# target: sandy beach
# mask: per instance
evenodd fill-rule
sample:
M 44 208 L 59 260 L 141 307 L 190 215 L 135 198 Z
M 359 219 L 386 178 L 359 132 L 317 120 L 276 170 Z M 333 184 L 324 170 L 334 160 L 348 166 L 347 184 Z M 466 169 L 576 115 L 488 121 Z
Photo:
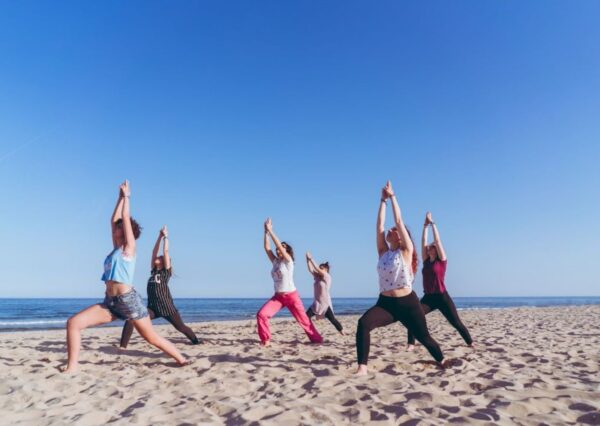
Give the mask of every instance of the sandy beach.
M 80 425 L 123 424 L 181 425 L 186 424 L 378 424 L 435 425 L 443 423 L 470 424 L 600 424 L 600 306 L 529 308 L 462 311 L 461 316 L 476 341 L 475 350 L 466 347 L 458 335 L 436 311 L 427 317 L 430 330 L 453 365 L 443 371 L 432 365 L 430 356 L 421 345 L 413 352 L 405 351 L 406 331 L 399 323 L 373 332 L 369 377 L 354 378 L 356 316 L 340 316 L 347 335 L 341 337 L 325 319 L 315 323 L 327 341 L 321 345 L 311 345 L 294 320 L 285 318 L 272 320 L 273 344 L 268 348 L 259 347 L 254 321 L 199 323 L 191 325 L 205 343 L 193 347 L 170 326 L 158 326 L 161 334 L 171 339 L 189 357 L 195 359 L 194 365 L 180 368 L 135 334 L 127 351 L 117 349 L 121 328 L 93 328 L 84 332 L 80 371 L 76 376 L 65 376 L 57 370 L 66 360 L 65 335 L 64 330 L 0 333 L 0 410 L 3 424 L 76 424 Z

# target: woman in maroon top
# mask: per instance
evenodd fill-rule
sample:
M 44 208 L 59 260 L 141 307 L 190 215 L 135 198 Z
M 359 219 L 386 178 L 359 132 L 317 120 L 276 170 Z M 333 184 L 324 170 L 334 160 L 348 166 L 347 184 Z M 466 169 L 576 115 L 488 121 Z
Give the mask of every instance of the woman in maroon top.
M 427 212 L 422 235 L 422 248 L 423 266 L 422 273 L 423 279 L 424 295 L 421 299 L 421 305 L 425 314 L 438 309 L 450 323 L 460 334 L 469 347 L 473 345 L 472 339 L 467 329 L 460 319 L 453 301 L 447 291 L 444 281 L 447 263 L 446 255 L 435 223 L 432 219 L 431 213 Z M 413 335 L 409 332 L 408 337 L 408 350 L 414 349 L 415 339 Z M 432 227 L 434 238 L 434 243 L 427 245 L 428 233 L 428 226 Z

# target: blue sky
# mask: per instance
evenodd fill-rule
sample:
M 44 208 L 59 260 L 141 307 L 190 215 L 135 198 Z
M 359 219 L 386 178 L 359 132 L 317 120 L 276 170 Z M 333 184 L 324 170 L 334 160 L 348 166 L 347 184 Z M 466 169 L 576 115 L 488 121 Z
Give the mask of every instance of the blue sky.
M 594 259 L 600 251 L 599 199 L 600 113 L 600 2 L 515 1 L 493 2 L 181 2 L 4 2 L 0 8 L 0 185 L 2 228 L 0 297 L 102 297 L 102 261 L 111 248 L 108 222 L 122 178 L 131 180 L 133 214 L 145 228 L 139 243 L 135 285 L 144 291 L 151 250 L 161 224 L 169 224 L 176 277 L 171 283 L 174 297 L 268 297 L 272 292 L 269 263 L 262 249 L 262 221 L 271 215 L 276 232 L 297 251 L 296 284 L 304 298 L 312 296 L 312 281 L 302 262 L 305 250 L 332 264 L 333 296 L 377 296 L 374 226 L 381 185 L 391 178 L 407 222 L 418 242 L 425 211 L 432 210 L 448 253 L 447 287 L 453 296 L 600 295 Z M 414 287 L 421 293 L 420 276 Z

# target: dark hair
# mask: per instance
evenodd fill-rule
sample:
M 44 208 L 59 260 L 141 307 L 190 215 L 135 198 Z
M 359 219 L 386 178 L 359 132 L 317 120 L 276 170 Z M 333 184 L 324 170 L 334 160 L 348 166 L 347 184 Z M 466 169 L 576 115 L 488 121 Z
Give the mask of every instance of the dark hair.
M 293 248 L 286 242 L 282 242 L 281 244 L 285 249 L 287 253 L 291 256 L 292 260 L 295 260 L 294 255 Z
M 142 230 L 143 229 L 135 219 L 131 218 L 130 219 L 130 220 L 134 237 L 136 240 L 140 237 Z M 122 226 L 123 221 L 122 219 L 118 219 L 115 223 L 115 225 L 120 226 Z
M 437 245 L 435 243 L 431 243 L 427 246 L 429 247 L 433 247 L 435 249 L 436 253 L 436 260 L 441 260 L 440 257 L 439 250 L 438 252 Z M 425 260 L 424 258 L 423 261 Z
M 323 267 L 327 269 L 327 272 L 331 271 L 330 270 L 329 262 L 324 262 L 319 265 L 320 268 Z
M 417 250 L 416 250 L 412 236 L 407 226 L 405 224 L 405 228 L 408 234 L 410 239 L 413 244 L 413 248 L 412 263 L 411 265 L 413 273 L 414 274 L 417 272 L 418 262 Z
M 157 259 L 161 258 L 163 263 L 163 269 L 166 269 L 165 261 L 164 259 L 164 255 L 161 255 L 157 256 Z M 171 273 L 173 276 L 174 272 L 172 265 L 172 262 L 171 263 L 171 269 L 170 267 Z M 172 260 L 172 258 L 171 257 L 171 262 Z

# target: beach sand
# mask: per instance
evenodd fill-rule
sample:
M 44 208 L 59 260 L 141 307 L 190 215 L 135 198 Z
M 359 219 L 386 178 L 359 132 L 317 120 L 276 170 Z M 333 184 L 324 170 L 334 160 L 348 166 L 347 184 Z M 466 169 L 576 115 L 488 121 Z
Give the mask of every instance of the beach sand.
M 431 358 L 421 345 L 413 352 L 405 351 L 406 331 L 399 323 L 372 332 L 370 374 L 366 377 L 354 377 L 356 316 L 339 316 L 348 335 L 340 336 L 327 320 L 315 322 L 326 341 L 321 345 L 311 345 L 297 324 L 290 318 L 272 319 L 273 342 L 270 348 L 259 347 L 254 321 L 198 323 L 191 326 L 206 343 L 193 346 L 171 326 L 158 326 L 159 333 L 175 342 L 185 355 L 196 360 L 193 365 L 177 369 L 172 361 L 135 334 L 127 351 L 117 349 L 121 328 L 97 328 L 84 331 L 80 370 L 76 376 L 63 375 L 57 370 L 66 360 L 65 332 L 61 330 L 2 333 L 0 337 L 0 423 L 5 424 L 67 424 L 90 425 L 110 424 L 171 425 L 196 424 L 375 424 L 438 425 L 444 423 L 469 424 L 600 424 L 600 306 L 586 306 L 460 311 L 476 343 L 475 351 L 467 346 L 437 311 L 427 316 L 429 329 L 453 364 L 445 372 L 432 365 Z

